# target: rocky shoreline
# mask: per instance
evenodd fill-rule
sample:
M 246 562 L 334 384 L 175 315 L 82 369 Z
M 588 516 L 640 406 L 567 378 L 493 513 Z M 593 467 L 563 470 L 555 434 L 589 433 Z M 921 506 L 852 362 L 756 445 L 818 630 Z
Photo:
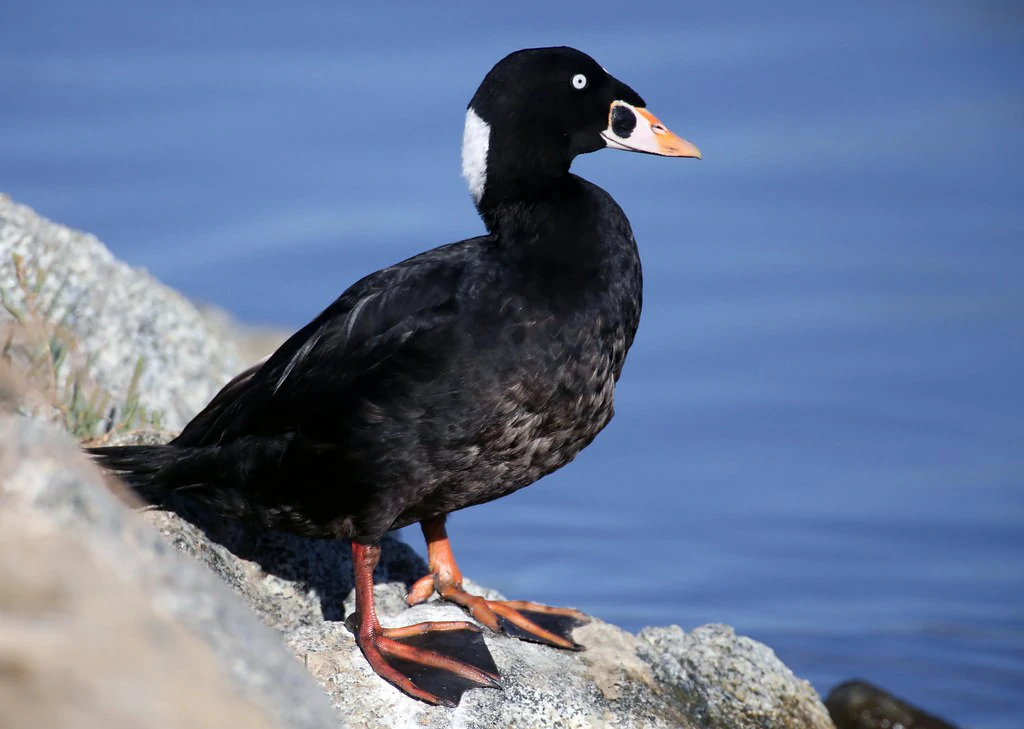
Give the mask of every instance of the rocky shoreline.
M 64 403 L 41 407 L 13 372 L 0 385 L 0 540 L 11 548 L 0 550 L 0 715 L 13 718 L 12 727 L 215 727 L 243 721 L 251 727 L 581 727 L 834 728 L 827 710 L 810 684 L 794 676 L 769 648 L 722 626 L 645 628 L 636 636 L 597 619 L 575 633 L 588 650 L 574 654 L 488 634 L 487 642 L 504 677 L 504 691 L 470 691 L 456 710 L 428 707 L 397 692 L 368 669 L 343 619 L 352 612 L 351 556 L 347 544 L 252 530 L 183 505 L 174 512 L 136 511 L 131 496 L 82 457 L 73 439 L 61 431 L 68 417 Z M 206 314 L 147 274 L 117 261 L 95 237 L 63 228 L 0 195 L 0 282 L 6 301 L 0 320 L 11 331 L 24 325 L 17 313 L 26 303 L 24 280 L 41 281 L 33 294 L 46 303 L 46 314 L 87 356 L 89 373 L 115 413 L 134 397 L 145 413 L 159 413 L 161 430 L 118 432 L 103 436 L 110 442 L 161 442 L 188 420 L 219 387 L 259 353 L 246 350 L 222 318 Z M 376 576 L 378 608 L 386 625 L 466 618 L 455 606 L 433 602 L 408 609 L 403 599 L 407 586 L 426 571 L 414 550 L 397 540 L 386 540 Z M 72 364 L 64 358 L 50 367 L 55 383 Z M 89 426 L 103 430 L 103 418 Z

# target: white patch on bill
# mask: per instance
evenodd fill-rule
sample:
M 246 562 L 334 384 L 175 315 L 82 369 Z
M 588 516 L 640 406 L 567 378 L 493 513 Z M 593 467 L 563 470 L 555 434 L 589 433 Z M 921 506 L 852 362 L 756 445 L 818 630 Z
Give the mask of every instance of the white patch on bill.
M 487 168 L 487 156 L 489 148 L 490 127 L 471 107 L 467 110 L 462 147 L 462 174 L 468 184 L 470 192 L 475 202 L 479 203 L 483 195 L 486 182 Z
M 631 151 L 638 151 L 635 147 L 628 144 L 626 139 L 621 137 L 613 131 L 613 121 L 616 108 L 624 108 L 635 117 L 635 124 L 629 135 L 630 139 L 638 131 L 643 132 L 642 128 L 646 121 L 642 116 L 638 114 L 634 106 L 624 101 L 617 100 L 612 103 L 609 115 L 609 127 L 601 132 L 601 136 L 605 140 L 607 148 Z

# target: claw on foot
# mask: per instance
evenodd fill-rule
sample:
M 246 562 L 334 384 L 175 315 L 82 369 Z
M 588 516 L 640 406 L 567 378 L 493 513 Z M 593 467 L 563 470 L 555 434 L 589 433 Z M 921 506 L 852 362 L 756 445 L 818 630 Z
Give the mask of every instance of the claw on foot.
M 571 636 L 574 628 L 589 622 L 589 617 L 575 609 L 551 607 L 526 601 L 495 601 L 472 595 L 463 589 L 463 577 L 454 559 L 442 518 L 423 521 L 422 527 L 428 546 L 430 573 L 412 584 L 406 599 L 408 604 L 413 605 L 425 602 L 436 591 L 441 598 L 465 607 L 476 620 L 490 629 L 517 638 L 570 650 L 584 650 Z
M 432 704 L 452 707 L 457 706 L 464 691 L 475 688 L 501 688 L 497 669 L 477 627 L 466 622 L 459 628 L 443 623 L 421 623 L 416 625 L 394 629 L 382 628 L 379 634 L 367 636 L 357 632 L 357 642 L 370 665 L 377 674 L 411 696 Z
M 357 610 L 354 617 L 356 641 L 372 669 L 382 678 L 414 698 L 433 704 L 452 707 L 457 706 L 464 692 L 474 688 L 501 688 L 497 668 L 485 644 L 479 627 L 466 621 L 428 622 L 401 627 L 383 628 L 378 621 L 374 608 L 372 573 L 379 556 L 379 546 L 353 543 L 353 560 L 355 568 Z

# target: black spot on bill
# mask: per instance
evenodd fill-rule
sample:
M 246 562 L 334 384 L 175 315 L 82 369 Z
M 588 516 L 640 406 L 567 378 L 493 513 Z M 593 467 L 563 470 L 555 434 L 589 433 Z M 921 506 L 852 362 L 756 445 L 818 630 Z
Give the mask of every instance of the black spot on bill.
M 613 106 L 611 122 L 611 129 L 614 134 L 620 138 L 625 139 L 629 138 L 636 126 L 637 122 L 635 114 L 627 107 L 620 104 Z

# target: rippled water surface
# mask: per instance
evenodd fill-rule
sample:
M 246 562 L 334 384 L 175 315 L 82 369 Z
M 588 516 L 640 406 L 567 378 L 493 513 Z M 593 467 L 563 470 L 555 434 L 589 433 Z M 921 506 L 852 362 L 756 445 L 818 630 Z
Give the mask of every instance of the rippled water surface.
M 95 232 L 120 256 L 196 298 L 217 303 L 247 320 L 298 328 L 357 277 L 420 250 L 482 231 L 457 172 L 464 107 L 483 74 L 503 54 L 518 47 L 564 43 L 582 48 L 639 91 L 662 120 L 706 152 L 701 164 L 606 152 L 580 159 L 575 170 L 608 189 L 630 214 L 647 268 L 644 321 L 619 389 L 616 421 L 572 466 L 509 498 L 456 515 L 450 528 L 465 572 L 509 595 L 577 606 L 633 630 L 647 624 L 726 622 L 767 643 L 823 692 L 850 675 L 866 678 L 968 727 L 1017 727 L 1024 712 L 1024 217 L 1024 112 L 1021 10 L 1011 2 L 862 4 L 852 7 L 751 3 L 461 3 L 447 4 L 234 2 L 145 4 L 114 0 L 106 4 L 18 3 L 0 8 L 0 188 L 58 221 Z

